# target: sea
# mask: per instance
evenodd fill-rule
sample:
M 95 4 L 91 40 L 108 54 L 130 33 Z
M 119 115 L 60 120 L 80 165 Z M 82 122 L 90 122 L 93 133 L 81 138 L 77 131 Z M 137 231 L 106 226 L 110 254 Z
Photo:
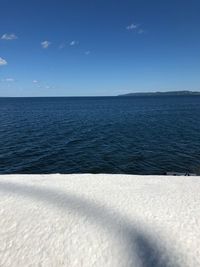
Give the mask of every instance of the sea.
M 17 174 L 84 173 L 143 174 L 164 174 L 168 172 L 189 172 L 200 173 L 200 96 L 143 96 L 141 97 L 71 97 L 27 98 L 0 98 L 0 174 Z

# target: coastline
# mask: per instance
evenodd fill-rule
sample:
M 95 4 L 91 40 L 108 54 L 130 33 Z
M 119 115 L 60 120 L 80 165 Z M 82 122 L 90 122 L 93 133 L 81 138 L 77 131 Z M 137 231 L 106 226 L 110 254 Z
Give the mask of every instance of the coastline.
M 107 266 L 137 266 L 141 267 L 152 266 L 158 267 L 163 266 L 200 266 L 199 250 L 200 244 L 200 221 L 199 217 L 200 211 L 200 177 L 153 176 L 96 174 L 77 174 L 69 175 L 54 174 L 50 175 L 0 175 L 0 212 L 1 216 L 0 225 L 0 265 L 5 266 Z

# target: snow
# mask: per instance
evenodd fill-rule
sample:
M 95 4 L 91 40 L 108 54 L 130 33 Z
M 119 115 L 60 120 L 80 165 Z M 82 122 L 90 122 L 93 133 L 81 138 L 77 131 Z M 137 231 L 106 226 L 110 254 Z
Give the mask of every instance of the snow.
M 89 174 L 63 175 L 56 174 L 52 175 L 0 175 L 0 266 L 6 267 L 11 266 L 38 266 L 97 267 L 119 267 L 165 267 L 169 266 L 176 267 L 193 267 L 200 266 L 200 177 L 111 175 L 102 174 L 98 175 Z

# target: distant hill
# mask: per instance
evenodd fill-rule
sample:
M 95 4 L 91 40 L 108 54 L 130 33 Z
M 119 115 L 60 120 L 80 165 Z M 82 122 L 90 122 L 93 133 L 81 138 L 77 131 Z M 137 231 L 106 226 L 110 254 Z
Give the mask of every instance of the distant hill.
M 189 91 L 185 90 L 187 91 L 175 91 L 159 92 L 149 92 L 135 93 L 131 93 L 120 95 L 117 96 L 121 96 L 126 97 L 139 96 L 183 96 L 188 95 L 186 96 L 193 95 L 200 95 L 200 92 L 194 91 Z

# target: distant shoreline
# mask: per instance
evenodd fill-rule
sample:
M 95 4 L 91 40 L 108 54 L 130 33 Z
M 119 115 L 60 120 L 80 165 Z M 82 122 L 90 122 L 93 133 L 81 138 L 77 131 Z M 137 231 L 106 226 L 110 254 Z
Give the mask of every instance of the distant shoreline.
M 125 97 L 134 97 L 153 96 L 200 96 L 200 91 L 167 91 L 163 92 L 157 91 L 159 92 L 140 92 L 123 94 L 110 96 L 0 96 L 0 99 L 5 98 L 108 98 Z
M 124 97 L 141 96 L 194 96 L 199 95 L 200 97 L 200 92 L 196 91 L 171 91 L 161 92 L 157 91 L 159 92 L 144 92 L 138 93 L 140 92 L 134 93 L 130 93 L 126 94 L 118 95 L 118 97 Z

